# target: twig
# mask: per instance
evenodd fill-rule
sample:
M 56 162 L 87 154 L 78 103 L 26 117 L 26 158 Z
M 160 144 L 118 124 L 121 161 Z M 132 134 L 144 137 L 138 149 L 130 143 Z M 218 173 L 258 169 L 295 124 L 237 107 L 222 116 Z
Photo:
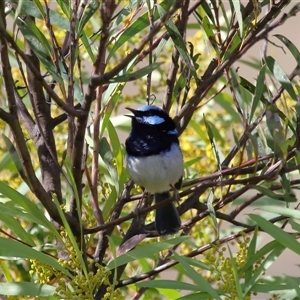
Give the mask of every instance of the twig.
M 149 26 L 150 31 L 153 30 L 154 24 L 154 16 L 156 9 L 156 0 L 154 0 L 152 10 L 150 6 L 151 5 L 150 2 L 146 2 L 149 3 L 148 10 L 148 15 L 150 27 Z M 149 106 L 150 101 L 151 87 L 151 82 L 152 72 L 150 72 L 147 76 L 147 82 L 146 101 Z M 152 47 L 153 41 L 153 36 L 151 36 L 149 40 L 149 65 L 152 65 L 153 63 L 153 55 L 152 51 L 153 51 Z

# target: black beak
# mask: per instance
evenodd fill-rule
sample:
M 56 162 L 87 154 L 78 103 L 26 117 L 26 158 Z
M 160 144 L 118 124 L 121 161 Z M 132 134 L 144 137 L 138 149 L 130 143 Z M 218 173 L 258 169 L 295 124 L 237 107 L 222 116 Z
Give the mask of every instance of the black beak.
M 135 116 L 135 112 L 137 111 L 131 108 L 127 107 L 124 109 L 126 109 L 132 112 L 134 114 L 132 115 L 126 115 L 125 113 L 125 116 L 132 118 L 136 117 Z

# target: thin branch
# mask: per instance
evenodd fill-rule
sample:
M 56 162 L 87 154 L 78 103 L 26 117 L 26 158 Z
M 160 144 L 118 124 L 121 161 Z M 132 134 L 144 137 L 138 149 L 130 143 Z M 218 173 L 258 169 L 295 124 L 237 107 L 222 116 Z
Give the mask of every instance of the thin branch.
M 282 2 L 281 5 L 275 8 L 265 18 L 257 25 L 256 30 L 251 31 L 247 38 L 244 39 L 240 45 L 238 45 L 228 58 L 220 65 L 215 69 L 211 69 L 211 72 L 208 72 L 203 76 L 201 84 L 198 86 L 194 94 L 174 118 L 175 122 L 179 123 L 179 132 L 180 134 L 184 131 L 190 120 L 195 110 L 201 101 L 210 90 L 213 85 L 223 74 L 224 70 L 228 69 L 235 62 L 242 56 L 255 44 L 259 41 L 264 39 L 268 33 L 284 23 L 289 17 L 296 15 L 299 11 L 300 7 L 297 7 L 297 9 L 292 10 L 293 14 L 286 14 L 282 16 L 279 20 L 275 22 L 271 25 L 266 28 L 266 23 L 273 19 L 273 15 L 281 12 Z M 262 32 L 259 35 L 258 32 Z
M 61 99 L 59 97 L 54 91 L 47 83 L 41 75 L 34 65 L 21 49 L 18 46 L 12 37 L 8 34 L 4 28 L 0 25 L 0 35 L 2 35 L 10 45 L 12 49 L 14 49 L 22 59 L 24 62 L 32 72 L 35 75 L 36 79 L 51 97 L 59 107 L 65 111 L 66 113 L 71 114 L 75 116 L 80 117 L 85 114 L 81 110 L 77 110 L 72 107 L 70 107 Z
M 91 78 L 90 87 L 96 87 L 108 82 L 122 70 L 142 51 L 145 46 L 149 43 L 150 39 L 154 37 L 164 25 L 165 22 L 181 7 L 182 1 L 176 0 L 174 5 L 159 19 L 145 38 L 143 38 L 141 42 L 115 67 L 110 71 L 101 75 L 95 75 Z
M 149 6 L 148 7 L 148 14 L 149 24 L 150 24 L 149 28 L 150 32 L 153 28 L 154 24 L 154 16 L 156 8 L 156 0 L 154 0 L 152 10 L 150 6 L 151 6 L 150 2 L 148 2 Z M 151 87 L 151 82 L 152 72 L 150 72 L 147 76 L 147 82 L 146 101 L 148 105 L 150 103 Z M 152 65 L 153 63 L 153 52 L 152 54 L 153 49 L 152 46 L 153 42 L 153 38 L 152 36 L 149 40 L 149 65 Z
M 175 83 L 179 67 L 179 59 L 180 57 L 178 49 L 174 46 L 171 59 L 172 59 L 170 66 L 166 83 L 166 89 L 164 97 L 163 105 L 163 109 L 168 112 L 169 112 L 172 104 L 172 98 L 174 90 Z M 183 2 L 180 14 L 178 19 L 175 23 L 179 32 L 183 38 L 184 39 L 185 39 L 186 29 L 186 27 L 188 20 L 189 15 L 188 10 L 190 2 L 189 0 L 185 0 L 187 1 L 183 1 Z
M 217 240 L 210 244 L 207 244 L 192 251 L 184 256 L 192 258 L 199 255 L 214 247 L 215 244 L 219 246 L 227 243 L 231 241 L 235 240 L 239 237 L 252 232 L 256 229 L 256 226 L 252 226 L 239 232 L 225 237 Z M 145 280 L 162 272 L 178 264 L 178 261 L 169 261 L 164 264 L 155 268 L 148 272 L 120 281 L 116 287 L 117 288 L 123 287 L 140 281 Z M 272 223 L 274 223 L 287 219 L 287 217 L 280 217 L 269 220 Z M 260 228 L 258 230 L 262 231 Z
M 62 221 L 58 212 L 49 192 L 48 194 L 36 176 L 35 170 L 34 170 L 31 159 L 18 118 L 17 105 L 15 97 L 14 84 L 11 72 L 11 67 L 9 59 L 7 43 L 5 34 L 0 34 L 0 54 L 2 71 L 10 112 L 13 118 L 9 124 L 15 141 L 17 152 L 24 170 L 25 177 L 22 179 L 29 184 L 31 190 L 41 202 L 49 214 L 52 219 L 62 225 Z M 4 2 L 0 0 L 0 31 L 6 33 L 6 28 L 4 12 Z M 66 215 L 67 220 L 75 232 L 79 230 L 73 219 Z

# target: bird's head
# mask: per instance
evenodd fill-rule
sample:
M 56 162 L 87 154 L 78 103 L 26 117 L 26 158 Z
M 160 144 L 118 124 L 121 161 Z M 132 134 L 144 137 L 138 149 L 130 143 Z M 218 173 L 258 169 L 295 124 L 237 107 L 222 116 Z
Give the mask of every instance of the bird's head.
M 138 130 L 139 131 L 143 129 L 149 131 L 158 132 L 162 132 L 171 135 L 176 135 L 178 134 L 175 123 L 169 115 L 159 107 L 152 105 L 145 105 L 138 108 L 139 109 L 126 108 L 134 114 L 132 115 L 126 115 L 132 118 L 132 131 Z

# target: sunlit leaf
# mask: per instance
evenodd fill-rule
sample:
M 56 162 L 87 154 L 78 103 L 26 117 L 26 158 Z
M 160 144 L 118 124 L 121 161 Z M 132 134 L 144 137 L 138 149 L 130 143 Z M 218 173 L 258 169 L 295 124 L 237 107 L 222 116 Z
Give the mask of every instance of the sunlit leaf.
M 201 275 L 201 274 L 195 271 L 189 264 L 185 259 L 185 258 L 179 255 L 175 252 L 173 252 L 174 259 L 179 262 L 182 268 L 186 271 L 186 275 L 198 285 L 201 290 L 206 292 L 211 295 L 212 298 L 216 300 L 221 300 L 217 290 L 212 287 Z
M 152 64 L 147 66 L 136 71 L 136 72 L 115 77 L 110 80 L 110 82 L 126 82 L 133 81 L 147 75 L 156 69 L 162 64 L 160 63 L 154 63 Z
M 275 34 L 274 36 L 278 38 L 289 50 L 295 59 L 298 65 L 300 64 L 300 53 L 297 47 L 286 37 L 280 34 Z
M 241 11 L 241 7 L 240 0 L 230 0 L 230 1 L 232 4 L 235 10 L 236 17 L 239 25 L 239 31 L 241 38 L 243 35 L 243 27 L 244 25 Z
M 251 290 L 254 284 L 258 282 L 258 281 L 265 272 L 277 259 L 282 253 L 284 251 L 285 247 L 279 244 L 276 245 L 276 247 L 274 243 L 274 247 L 266 257 L 262 257 L 262 260 L 258 266 L 254 271 L 249 279 L 250 280 L 245 281 L 244 288 L 243 287 L 244 295 L 246 295 Z M 254 215 L 250 215 L 251 218 Z
M 260 216 L 251 214 L 250 216 L 256 223 L 259 226 L 267 233 L 273 237 L 275 239 L 283 246 L 290 249 L 291 250 L 297 254 L 300 255 L 300 243 L 296 240 L 294 236 L 287 233 L 283 230 L 284 229 L 279 228 L 270 222 L 266 220 Z
M 95 0 L 90 0 L 88 4 L 82 16 L 82 17 L 79 22 L 78 29 L 78 34 L 80 35 L 83 29 L 86 24 L 92 17 L 98 9 L 99 7 L 99 1 Z
M 292 85 L 291 82 L 286 74 L 280 66 L 274 59 L 273 57 L 269 56 L 265 58 L 266 62 L 268 68 L 274 76 L 280 83 L 282 86 L 289 94 L 293 100 L 297 101 L 297 97 L 294 90 Z
M 139 246 L 133 250 L 120 256 L 115 259 L 115 261 L 112 261 L 106 266 L 110 269 L 123 265 L 140 258 L 148 257 L 152 257 L 154 254 L 169 248 L 177 244 L 182 242 L 188 238 L 183 236 L 184 237 L 179 237 L 169 240 L 160 242 L 152 243 L 149 245 L 145 245 Z
M 261 185 L 253 185 L 252 188 L 273 199 L 276 200 L 288 202 L 295 202 L 298 200 L 293 196 L 281 194 L 277 194 L 272 191 L 268 188 L 264 187 Z
M 27 297 L 32 296 L 45 297 L 52 296 L 56 291 L 56 287 L 44 284 L 40 284 L 29 282 L 13 282 L 9 283 L 0 283 L 0 294 L 9 296 L 10 295 L 21 296 L 25 296 Z
M 265 86 L 265 75 L 266 67 L 264 64 L 261 69 L 258 76 L 256 81 L 256 85 L 254 94 L 253 101 L 251 107 L 249 119 L 249 122 L 251 122 L 255 112 L 262 97 Z
M 61 266 L 57 261 L 57 260 L 50 256 L 36 250 L 17 241 L 0 237 L 0 256 L 7 257 L 15 257 L 31 259 L 35 259 L 52 267 L 60 271 L 69 277 L 72 277 L 68 270 Z
M 152 281 L 144 281 L 136 284 L 137 287 L 147 287 L 152 288 L 171 289 L 188 290 L 191 291 L 199 291 L 200 287 L 189 283 L 181 282 L 173 280 L 154 280 Z
M 51 230 L 53 232 L 57 232 L 55 228 L 51 222 L 45 217 L 43 212 L 39 209 L 37 205 L 26 197 L 16 191 L 4 183 L 0 181 L 0 193 L 10 199 L 11 201 L 24 208 L 25 211 L 36 217 L 37 221 L 38 219 L 40 224 Z
M 198 77 L 196 73 L 195 68 L 193 64 L 193 61 L 187 49 L 185 41 L 184 41 L 182 36 L 177 28 L 170 18 L 166 23 L 165 26 L 173 42 L 185 64 L 188 68 L 195 79 L 199 78 Z M 157 8 L 160 15 L 162 17 L 166 12 L 162 6 L 157 4 Z

